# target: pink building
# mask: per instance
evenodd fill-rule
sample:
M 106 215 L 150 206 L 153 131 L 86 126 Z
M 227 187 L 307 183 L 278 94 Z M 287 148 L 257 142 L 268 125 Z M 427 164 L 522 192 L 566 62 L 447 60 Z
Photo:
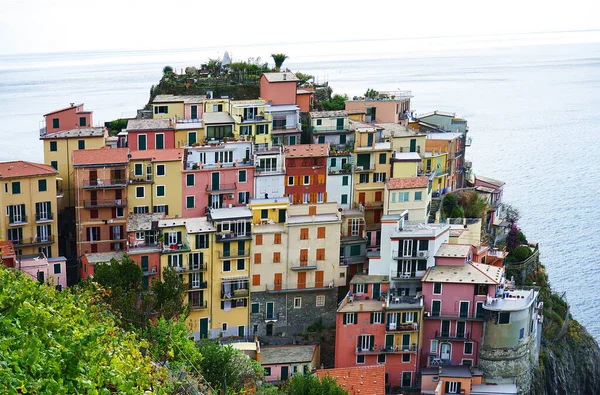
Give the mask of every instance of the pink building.
M 47 258 L 42 255 L 20 255 L 16 257 L 15 264 L 15 268 L 26 273 L 31 278 L 40 282 L 49 282 L 56 286 L 67 287 L 66 270 L 66 258 L 62 257 L 52 258 Z
M 205 216 L 207 207 L 222 208 L 247 204 L 254 193 L 255 166 L 254 166 L 251 141 L 237 141 L 192 147 L 187 150 L 186 161 L 182 176 L 183 217 L 187 218 Z M 187 198 L 195 196 L 194 200 Z M 193 206 L 187 203 L 193 201 Z
M 272 72 L 270 73 L 263 73 L 260 79 L 260 98 L 264 100 L 271 105 L 295 105 L 297 100 L 297 84 L 299 80 L 292 72 Z
M 50 112 L 44 115 L 44 124 L 40 129 L 40 136 L 66 130 L 84 128 L 93 126 L 93 111 L 84 111 L 84 105 L 71 103 L 69 107 Z
M 477 366 L 479 347 L 482 341 L 484 322 L 483 306 L 488 297 L 495 297 L 499 286 L 504 283 L 504 270 L 499 267 L 472 262 L 473 247 L 469 245 L 455 244 L 443 244 L 438 250 L 435 256 L 435 266 L 430 268 L 422 280 L 422 290 L 425 309 L 422 334 L 423 340 L 421 351 L 421 366 L 451 365 L 464 365 Z
M 270 382 L 281 382 L 286 380 L 291 376 L 297 374 L 310 374 L 318 368 L 320 364 L 320 349 L 318 345 L 288 345 L 286 346 L 265 346 L 260 349 L 260 361 L 261 365 L 265 370 L 265 381 Z
M 171 119 L 133 119 L 128 121 L 127 130 L 127 144 L 131 151 L 157 149 L 166 149 L 175 148 L 175 126 Z

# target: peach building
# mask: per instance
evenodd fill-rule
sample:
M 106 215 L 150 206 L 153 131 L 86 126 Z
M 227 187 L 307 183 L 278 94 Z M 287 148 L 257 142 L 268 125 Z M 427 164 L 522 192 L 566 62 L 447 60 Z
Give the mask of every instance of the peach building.
M 413 96 L 410 91 L 397 91 L 393 92 L 379 92 L 378 97 L 374 98 L 355 97 L 351 100 L 346 101 L 345 111 L 355 111 L 360 110 L 366 113 L 365 121 L 375 123 L 398 123 L 406 120 L 406 115 L 410 110 L 410 101 Z
M 92 126 L 93 122 L 93 111 L 84 111 L 84 104 L 79 104 L 71 103 L 69 107 L 64 108 L 50 112 L 44 115 L 44 120 L 40 129 L 40 136 L 42 136 L 60 131 L 74 129 L 84 128 Z
M 260 79 L 260 97 L 271 105 L 293 105 L 297 104 L 297 84 L 299 80 L 294 73 L 288 72 L 272 72 L 270 73 L 263 73 Z

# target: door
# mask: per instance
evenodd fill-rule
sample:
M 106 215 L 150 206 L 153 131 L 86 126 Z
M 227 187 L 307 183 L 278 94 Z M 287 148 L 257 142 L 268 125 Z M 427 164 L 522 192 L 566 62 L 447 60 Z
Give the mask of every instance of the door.
M 468 316 L 468 312 L 469 302 L 465 302 L 461 301 L 460 304 L 460 315 L 458 315 L 462 318 L 467 318 Z
M 92 206 L 96 206 L 97 204 L 97 191 L 91 191 L 90 196 L 91 204 Z
M 191 108 L 191 119 L 198 119 L 198 110 L 197 105 L 192 105 Z
M 416 152 L 416 139 L 411 139 L 410 142 L 410 152 Z
M 366 199 L 366 194 L 364 192 L 360 192 L 359 195 L 359 203 L 363 204 L 364 206 Z
M 208 318 L 201 318 L 199 323 L 200 333 L 200 338 L 207 338 L 208 336 Z
M 155 148 L 158 149 L 164 149 L 164 134 L 156 134 Z
M 285 223 L 286 221 L 286 210 L 284 209 L 280 209 L 278 215 L 278 222 L 281 223 Z
M 269 320 L 273 320 L 274 318 L 274 302 L 267 302 L 266 305 L 266 319 Z
M 323 285 L 324 279 L 324 272 L 322 271 L 316 271 L 315 274 L 315 287 L 318 288 L 323 288 L 324 284 Z
M 450 360 L 451 350 L 451 344 L 447 343 L 442 343 L 440 347 L 440 358 L 443 360 Z
M 308 249 L 301 249 L 300 252 L 300 266 L 302 267 L 306 267 L 308 264 Z
M 402 381 L 401 386 L 404 387 L 409 387 L 411 386 L 412 378 L 412 372 L 403 372 L 402 375 Z
M 383 201 L 382 194 L 382 192 L 381 191 L 377 191 L 376 193 L 375 191 L 375 201 L 378 202 L 379 202 Z
M 282 381 L 287 380 L 289 373 L 289 367 L 287 366 L 282 366 L 281 369 L 281 379 Z
M 244 337 L 245 335 L 245 327 L 243 326 L 239 326 L 238 329 L 238 336 L 240 337 Z
M 281 290 L 282 288 L 282 273 L 275 273 L 274 278 L 274 290 Z
M 466 325 L 464 321 L 459 321 L 461 322 L 457 322 L 456 337 L 459 338 L 465 338 L 465 331 Z
M 190 146 L 196 143 L 197 139 L 197 133 L 195 132 L 189 132 L 188 135 L 188 145 L 190 145 Z
M 441 336 L 444 337 L 449 337 L 450 331 L 450 321 L 442 321 L 441 324 Z
M 385 344 L 386 350 L 393 350 L 394 346 L 394 335 L 392 335 L 386 334 L 385 340 Z
M 225 242 L 224 244 L 223 242 L 223 257 L 230 257 L 231 255 L 230 248 L 230 244 L 229 242 Z
M 90 180 L 89 181 L 91 186 L 95 186 L 98 185 L 97 180 L 98 179 L 97 172 L 96 170 L 90 170 L 89 175 Z
M 266 335 L 268 336 L 272 336 L 273 334 L 273 324 L 270 323 L 266 325 Z
M 402 337 L 402 350 L 406 351 L 410 350 L 410 334 L 403 334 Z
M 297 289 L 302 289 L 306 288 L 306 273 L 304 272 L 300 272 L 302 273 L 298 273 L 297 277 L 298 279 Z
M 374 135 L 373 133 L 369 133 L 367 136 L 367 146 L 371 147 L 372 145 L 373 147 Z
M 46 242 L 49 241 L 50 237 L 50 229 L 51 229 L 49 225 L 40 225 L 42 226 L 37 226 L 37 232 L 38 240 L 42 242 Z
M 432 301 L 432 316 L 440 316 L 441 305 L 441 301 Z
M 220 173 L 216 172 L 214 173 L 212 173 L 211 180 L 211 189 L 214 191 L 218 191 L 220 186 Z
M 149 257 L 147 256 L 142 256 L 141 259 L 141 268 L 143 272 L 148 272 L 149 270 Z
M 245 254 L 245 241 L 238 241 L 238 256 L 244 256 Z
M 373 284 L 373 292 L 372 297 L 374 300 L 378 300 L 380 297 L 380 284 L 376 283 L 377 284 Z

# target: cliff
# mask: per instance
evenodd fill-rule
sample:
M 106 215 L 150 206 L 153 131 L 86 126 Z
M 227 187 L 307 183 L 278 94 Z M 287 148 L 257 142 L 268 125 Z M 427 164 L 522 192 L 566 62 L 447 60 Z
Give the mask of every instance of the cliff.
M 534 372 L 531 395 L 587 395 L 600 394 L 600 348 L 594 338 L 575 320 L 571 317 L 568 305 L 563 296 L 552 292 L 544 266 L 539 265 L 525 280 L 525 285 L 535 285 L 540 286 L 541 299 L 544 303 L 544 320 L 542 336 L 542 343 L 539 359 L 539 366 Z

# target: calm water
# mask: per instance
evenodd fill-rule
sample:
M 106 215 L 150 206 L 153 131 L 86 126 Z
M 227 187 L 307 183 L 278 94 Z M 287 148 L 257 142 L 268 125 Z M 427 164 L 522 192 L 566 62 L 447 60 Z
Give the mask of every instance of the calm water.
M 553 288 L 566 292 L 573 314 L 600 340 L 600 292 L 598 292 L 600 255 L 594 249 L 600 245 L 600 217 L 595 199 L 600 192 L 600 173 L 595 165 L 600 152 L 600 44 L 576 44 L 451 51 L 390 51 L 390 42 L 355 45 L 344 43 L 328 51 L 321 46 L 314 51 L 311 46 L 291 45 L 288 54 L 292 54 L 288 67 L 328 79 L 335 92 L 356 95 L 364 93 L 367 88 L 413 90 L 413 108 L 419 113 L 437 109 L 454 112 L 468 119 L 473 143 L 467 154 L 477 173 L 506 181 L 505 200 L 517 206 L 522 214 L 521 225 L 529 240 L 541 242 L 543 262 L 548 266 Z M 177 68 L 200 63 L 209 56 L 216 57 L 216 48 L 183 51 L 106 52 L 8 56 L 0 57 L 0 132 L 4 148 L 0 153 L 0 160 L 24 159 L 42 162 L 43 156 L 37 130 L 43 114 L 74 102 L 84 102 L 98 122 L 132 114 L 147 102 L 150 88 L 160 77 L 163 65 L 170 64 Z M 253 50 L 270 54 L 270 48 L 235 48 L 234 55 L 242 59 L 252 55 Z

